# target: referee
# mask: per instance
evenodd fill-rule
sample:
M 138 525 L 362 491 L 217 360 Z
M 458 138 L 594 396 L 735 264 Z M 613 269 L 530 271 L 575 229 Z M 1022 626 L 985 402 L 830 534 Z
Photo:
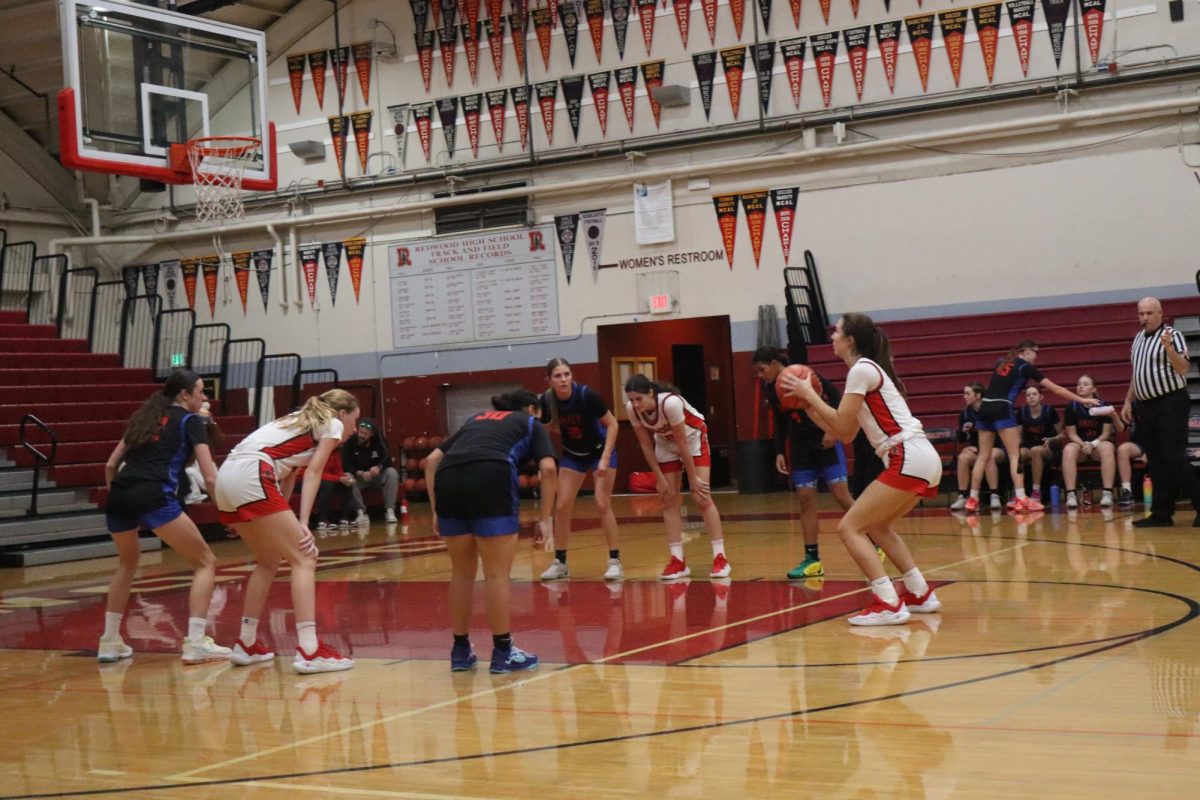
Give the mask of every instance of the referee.
M 1200 513 L 1200 481 L 1193 470 L 1186 449 L 1190 403 L 1185 376 L 1191 364 L 1183 334 L 1163 324 L 1162 306 L 1158 298 L 1148 297 L 1138 303 L 1138 315 L 1142 330 L 1134 339 L 1131 347 L 1132 378 L 1120 416 L 1127 424 L 1135 416 L 1139 433 L 1144 440 L 1148 467 L 1154 486 L 1153 502 L 1150 515 L 1132 523 L 1136 528 L 1172 527 L 1177 489 L 1190 497 L 1195 508 Z M 1200 527 L 1199 513 L 1192 527 Z

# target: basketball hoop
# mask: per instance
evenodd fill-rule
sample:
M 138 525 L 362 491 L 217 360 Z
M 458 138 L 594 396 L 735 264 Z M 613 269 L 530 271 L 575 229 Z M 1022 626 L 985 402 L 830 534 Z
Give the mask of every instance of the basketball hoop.
M 187 142 L 186 147 L 196 193 L 196 217 L 200 223 L 214 222 L 218 223 L 244 217 L 244 208 L 241 196 L 242 184 L 247 164 L 261 156 L 262 140 L 258 138 L 237 136 L 218 136 L 194 139 Z

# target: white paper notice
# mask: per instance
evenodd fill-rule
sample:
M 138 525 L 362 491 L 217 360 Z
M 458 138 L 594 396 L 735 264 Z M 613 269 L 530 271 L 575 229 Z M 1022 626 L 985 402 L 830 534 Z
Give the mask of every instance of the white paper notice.
M 635 234 L 637 244 L 654 244 L 674 241 L 673 207 L 671 182 L 669 180 L 656 184 L 634 183 Z

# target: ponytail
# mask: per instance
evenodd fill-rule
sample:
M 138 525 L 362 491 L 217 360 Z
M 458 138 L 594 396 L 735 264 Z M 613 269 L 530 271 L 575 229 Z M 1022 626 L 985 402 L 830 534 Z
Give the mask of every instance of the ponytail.
M 164 412 L 173 404 L 180 393 L 185 392 L 191 393 L 200 377 L 192 371 L 184 369 L 175 369 L 169 375 L 162 390 L 149 396 L 138 410 L 131 416 L 123 436 L 126 448 L 130 451 L 139 449 L 149 444 L 159 427 Z
M 310 397 L 299 410 L 278 419 L 285 428 L 301 432 L 315 433 L 336 417 L 339 411 L 351 412 L 359 408 L 358 400 L 350 393 L 342 389 L 331 389 L 318 396 Z
M 890 342 L 885 332 L 876 326 L 873 320 L 865 314 L 850 313 L 842 316 L 842 334 L 854 338 L 855 350 L 858 354 L 875 362 L 882 368 L 902 395 L 906 393 L 905 386 L 896 374 Z
M 1035 341 L 1026 339 L 1019 342 L 1012 348 L 997 362 L 996 369 L 1002 370 L 1011 365 L 1017 357 L 1017 354 L 1027 349 L 1035 349 L 1039 346 Z

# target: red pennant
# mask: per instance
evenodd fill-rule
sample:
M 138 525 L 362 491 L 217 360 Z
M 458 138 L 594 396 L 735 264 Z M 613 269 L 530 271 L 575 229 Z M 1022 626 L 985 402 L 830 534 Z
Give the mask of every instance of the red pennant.
M 652 55 L 652 46 L 654 35 L 656 15 L 656 8 L 657 0 L 635 0 L 636 5 L 641 25 L 646 52 L 647 55 Z
M 714 196 L 713 200 L 716 212 L 729 267 L 732 271 L 734 256 L 734 249 L 736 237 L 736 226 L 739 204 L 739 194 L 734 194 Z
M 616 70 L 616 81 L 630 132 L 632 133 L 634 122 L 634 100 L 637 78 L 637 69 L 633 67 L 623 67 Z
M 729 0 L 729 6 L 732 16 L 736 37 L 740 41 L 742 37 L 745 13 L 745 0 Z
M 195 306 L 197 282 L 197 276 L 199 265 L 198 260 L 192 259 L 183 259 L 181 263 L 181 269 L 185 292 L 187 299 L 189 308 L 194 310 Z
M 896 73 L 898 45 L 900 33 L 900 22 L 892 20 L 875 24 L 875 31 L 880 53 L 880 57 L 885 73 L 890 91 L 894 92 Z
M 800 105 L 802 80 L 807 38 L 803 36 L 792 39 L 780 41 L 780 50 L 784 63 L 795 107 L 798 109 Z
M 464 13 L 466 18 L 467 24 L 474 28 L 479 21 L 480 0 L 460 0 L 460 4 L 464 6 Z
M 299 114 L 301 110 L 303 84 L 303 80 L 306 64 L 306 56 L 303 54 L 299 55 L 289 55 L 287 58 L 287 66 L 289 77 L 296 113 Z
M 598 118 L 598 122 L 602 133 L 602 138 L 607 136 L 607 123 L 609 96 L 609 86 L 611 74 L 608 70 L 588 75 L 588 82 L 592 94 L 593 104 Z
M 330 116 L 328 123 L 340 177 L 345 178 L 345 155 L 349 124 L 349 118 L 345 116 Z
M 741 201 L 745 212 L 756 268 L 759 267 L 764 232 L 768 192 L 765 190 L 741 194 Z
M 691 0 L 673 0 L 673 6 L 682 45 L 685 49 L 687 47 L 690 24 L 690 8 Z
M 832 85 L 839 40 L 837 32 L 824 32 L 810 37 L 810 43 L 825 107 L 829 107 L 831 102 Z
M 505 130 L 505 119 L 507 103 L 507 89 L 489 90 L 486 95 L 491 122 L 498 149 L 501 153 L 503 149 Z
M 220 259 L 216 256 L 211 256 L 201 259 L 201 268 L 203 275 L 203 280 L 210 307 L 210 315 L 215 318 L 215 307 L 217 299 L 217 289 L 218 275 L 220 267 Z
M 971 8 L 989 83 L 993 81 L 998 42 L 1000 15 L 1001 4 L 997 2 L 992 4 L 976 6 Z
M 738 118 L 740 107 L 740 98 L 742 79 L 744 71 L 745 55 L 745 45 L 741 45 L 731 48 L 721 49 L 720 55 L 734 120 Z
M 431 135 L 433 102 L 413 104 L 412 111 L 414 121 L 425 158 L 428 164 L 431 158 Z
M 938 17 L 942 32 L 943 43 L 948 57 L 955 86 L 959 86 L 961 74 L 964 40 L 968 16 L 968 11 L 964 9 L 956 9 L 939 12 Z
M 555 116 L 554 112 L 557 96 L 558 84 L 556 80 L 538 83 L 535 88 L 548 143 L 552 145 L 553 137 Z
M 710 45 L 715 44 L 715 40 L 717 9 L 717 0 L 701 0 L 702 13 L 710 39 Z
M 786 267 L 789 260 L 798 190 L 794 188 L 787 188 L 783 189 L 773 189 L 770 194 L 782 247 L 784 258 L 783 262 Z
M 343 242 L 356 301 L 358 303 L 360 295 L 360 291 L 364 262 L 364 255 L 366 243 L 366 238 L 351 238 Z
M 794 26 L 798 31 L 800 24 L 801 4 L 801 0 L 789 0 L 791 10 L 794 24 Z
M 523 151 L 527 148 L 529 137 L 529 96 L 530 88 L 527 84 L 510 88 L 515 115 L 518 123 L 520 143 Z
M 466 56 L 470 78 L 473 85 L 478 83 L 478 63 L 481 27 L 478 22 L 474 25 L 464 24 L 461 29 L 464 49 Z
M 661 105 L 654 99 L 653 89 L 663 85 L 663 76 L 665 68 L 665 61 L 661 60 L 653 62 L 647 62 L 640 65 L 647 96 L 650 103 L 657 129 L 660 125 Z
M 334 77 L 340 103 L 345 103 L 350 55 L 350 49 L 347 45 L 330 51 L 331 61 Z
M 847 51 L 847 55 L 855 85 L 858 101 L 862 100 L 864 88 L 870 32 L 870 26 L 861 26 L 842 31 Z
M 438 32 L 439 51 L 441 55 L 447 86 L 452 87 L 455 73 L 457 42 L 457 28 L 450 28 L 450 37 L 445 37 L 443 32 Z
M 857 19 L 860 5 L 860 0 L 850 0 L 853 17 Z
M 479 137 L 479 126 L 483 97 L 481 93 L 461 96 L 461 100 L 464 119 L 473 156 L 478 159 Z
M 605 4 L 604 0 L 584 0 L 583 9 L 597 62 L 602 62 L 602 48 Z
M 326 74 L 328 58 L 328 52 L 324 50 L 309 52 L 307 57 L 319 108 L 323 110 L 323 105 L 326 82 Z
M 1035 0 L 1008 0 L 1007 7 L 1010 18 L 1012 34 L 1023 73 L 1027 78 L 1029 67 L 1034 16 L 1035 10 Z
M 251 253 L 247 251 L 234 253 L 232 257 L 235 281 L 245 316 L 247 311 Z
M 539 8 L 532 11 L 532 20 L 542 56 L 545 69 L 549 72 L 549 65 L 551 49 L 551 25 L 550 10 L 546 8 Z
M 906 18 L 905 22 L 908 32 L 910 43 L 921 81 L 923 91 L 927 90 L 932 42 L 934 15 L 928 14 Z
M 497 21 L 489 20 L 485 22 L 486 33 L 490 53 L 497 81 L 502 80 L 503 70 L 503 52 L 504 18 L 502 17 Z
M 510 31 L 518 72 L 524 74 L 526 61 L 526 23 L 524 17 L 519 14 L 513 14 L 509 16 Z
M 369 104 L 373 48 L 372 42 L 353 44 L 351 49 L 357 75 L 362 98 L 364 104 Z
M 360 165 L 361 174 L 365 175 L 367 171 L 367 161 L 368 161 L 373 112 L 371 109 L 350 114 L 350 121 L 353 132 Z
M 825 24 L 829 23 L 830 18 L 831 0 L 820 0 L 820 5 Z
M 320 245 L 300 246 L 300 256 L 311 306 L 316 307 L 316 292 L 318 268 L 318 260 L 321 249 Z
M 433 40 L 435 35 L 433 31 L 423 31 L 415 34 L 415 45 L 418 57 L 418 61 L 426 92 L 429 92 L 431 86 L 432 68 Z
M 487 5 L 489 14 L 489 18 L 494 24 L 503 18 L 502 8 L 503 4 L 503 0 L 487 0 Z
M 1083 22 L 1091 58 L 1094 66 L 1098 61 L 1101 42 L 1105 9 L 1105 0 L 1080 0 L 1080 7 L 1082 11 Z

